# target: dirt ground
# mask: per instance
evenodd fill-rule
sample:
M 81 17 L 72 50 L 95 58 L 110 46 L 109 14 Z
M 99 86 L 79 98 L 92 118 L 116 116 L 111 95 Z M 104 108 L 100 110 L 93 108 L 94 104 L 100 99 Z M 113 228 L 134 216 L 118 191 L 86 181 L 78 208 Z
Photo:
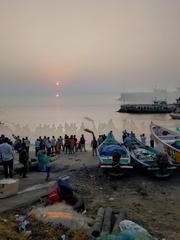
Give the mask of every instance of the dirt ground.
M 54 169 L 54 170 L 58 175 L 61 171 L 61 175 L 69 175 L 71 180 L 72 185 L 76 194 L 84 199 L 87 210 L 87 216 L 94 218 L 99 207 L 102 206 L 106 207 L 108 206 L 112 207 L 114 213 L 117 213 L 121 210 L 126 210 L 129 219 L 139 224 L 148 230 L 153 236 L 173 240 L 180 239 L 180 171 L 178 171 L 171 177 L 167 179 L 155 179 L 146 173 L 138 172 L 132 172 L 125 176 L 117 178 L 112 178 L 103 174 L 102 170 L 98 168 L 98 160 L 91 157 L 90 153 L 83 153 L 76 156 L 61 156 L 58 163 Z M 22 240 L 27 239 L 20 236 L 16 237 L 17 232 L 18 232 L 16 223 L 14 221 L 15 213 L 6 213 L 0 215 L 0 239 L 5 240 Z M 45 239 L 43 240 L 50 239 L 48 235 L 43 233 L 48 231 L 51 232 L 51 239 L 58 240 L 58 236 L 65 230 L 60 228 L 58 233 L 55 229 L 47 230 L 52 226 L 45 226 L 40 223 L 36 223 L 33 228 L 32 232 L 41 233 L 37 229 L 42 229 L 42 234 L 41 238 L 34 235 L 32 239 L 34 240 Z M 13 233 L 10 237 L 3 238 L 2 233 L 6 227 L 7 222 L 13 223 L 9 225 Z M 88 239 L 84 232 L 78 235 L 70 233 L 70 239 Z M 22 209 L 26 214 L 27 210 Z M 4 221 L 5 218 L 8 222 Z
M 145 228 L 154 236 L 159 237 L 163 237 L 170 240 L 180 239 L 180 172 L 168 179 L 155 179 L 148 175 L 141 173 L 132 173 L 126 176 L 117 179 L 104 176 L 101 170 L 94 167 L 91 168 L 75 170 L 71 177 L 75 186 L 77 187 L 80 196 L 83 196 L 89 210 L 88 214 L 93 217 L 99 207 L 102 206 L 106 207 L 110 205 L 115 213 L 123 209 L 127 210 L 128 218 L 131 220 L 139 224 Z

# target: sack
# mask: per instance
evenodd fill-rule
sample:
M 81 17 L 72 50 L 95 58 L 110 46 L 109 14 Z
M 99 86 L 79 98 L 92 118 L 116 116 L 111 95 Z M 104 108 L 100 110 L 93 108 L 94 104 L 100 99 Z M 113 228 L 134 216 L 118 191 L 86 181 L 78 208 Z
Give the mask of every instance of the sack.
M 118 235 L 108 235 L 102 236 L 96 239 L 99 240 L 151 240 L 153 239 L 145 234 L 146 233 L 138 232 L 124 231 L 122 232 Z
M 70 177 L 68 176 L 63 176 L 58 178 L 58 182 L 57 183 L 60 188 L 63 186 L 69 188 L 71 188 L 70 179 Z
M 60 201 L 60 188 L 56 187 L 58 188 L 56 188 L 51 192 L 48 194 L 48 204 L 52 204 Z

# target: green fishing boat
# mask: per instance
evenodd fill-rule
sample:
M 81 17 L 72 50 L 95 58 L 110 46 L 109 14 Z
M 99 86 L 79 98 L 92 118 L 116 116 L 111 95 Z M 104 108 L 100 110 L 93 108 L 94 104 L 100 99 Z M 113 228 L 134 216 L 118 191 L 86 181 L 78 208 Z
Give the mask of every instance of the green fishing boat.
M 133 167 L 131 163 L 131 157 L 129 152 L 124 145 L 120 144 L 114 137 L 112 131 L 110 131 L 107 136 L 106 138 L 98 148 L 99 166 L 111 175 L 122 175 L 133 169 Z

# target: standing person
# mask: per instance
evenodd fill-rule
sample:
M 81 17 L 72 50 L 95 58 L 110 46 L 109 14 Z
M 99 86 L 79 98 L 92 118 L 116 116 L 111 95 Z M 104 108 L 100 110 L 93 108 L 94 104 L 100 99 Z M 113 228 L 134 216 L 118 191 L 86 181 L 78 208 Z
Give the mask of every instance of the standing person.
M 82 152 L 84 148 L 84 152 L 86 152 L 85 143 L 86 141 L 83 134 L 82 134 L 80 139 L 81 151 Z
M 150 147 L 154 148 L 154 142 L 153 135 L 150 135 Z
M 128 135 L 127 130 L 126 132 L 126 128 L 123 132 L 123 133 L 122 137 L 123 143 Z
M 0 138 L 0 142 L 1 140 L 2 142 L 5 137 L 5 135 L 3 134 L 1 134 Z
M 124 141 L 124 144 L 128 149 L 130 152 L 132 148 L 132 144 L 131 139 L 129 135 L 129 133 L 127 133 L 127 136 Z
M 44 159 L 46 171 L 46 181 L 48 181 L 50 177 L 51 169 L 51 158 L 49 153 L 47 151 L 47 154 L 45 154 L 45 159 Z
M 14 149 L 18 152 L 21 146 L 21 140 L 19 136 L 16 137 L 14 134 L 12 135 L 15 140 L 14 145 Z
M 28 154 L 27 152 L 25 143 L 23 143 L 20 150 L 19 151 L 19 161 L 23 166 L 20 172 L 20 176 L 22 175 L 23 178 L 26 178 L 27 177 L 26 173 L 27 175 L 28 163 L 28 158 L 29 160 Z
M 144 133 L 139 137 L 141 138 L 141 142 L 145 145 L 146 145 L 146 137 Z
M 0 145 L 0 154 L 4 170 L 4 174 L 5 178 L 13 178 L 13 167 L 14 155 L 14 151 L 12 147 L 8 142 L 9 142 L 9 139 L 8 138 L 4 138 L 2 141 L 2 143 Z
M 45 156 L 45 149 L 44 151 L 43 147 L 41 147 L 38 152 L 37 154 L 38 160 L 38 167 L 39 171 L 45 172 L 43 171 L 47 170 L 45 168 L 44 162 Z
M 59 138 L 60 151 L 60 153 L 63 149 L 63 139 L 61 135 Z
M 75 134 L 74 137 L 74 147 L 73 151 L 76 152 L 77 146 L 77 139 Z
M 98 142 L 98 146 L 101 145 L 102 141 L 103 143 L 103 139 L 102 135 L 99 135 L 97 142 Z
M 96 138 L 94 136 L 92 142 L 91 140 L 92 153 L 93 157 L 95 154 L 97 157 L 97 144 L 98 146 Z
M 29 155 L 30 141 L 28 138 L 29 137 L 25 137 L 24 141 L 26 150 L 28 155 Z
M 54 153 L 56 149 L 55 150 L 56 146 L 56 140 L 54 136 L 53 135 L 51 140 L 52 148 L 52 153 Z
M 50 156 L 51 155 L 51 151 L 52 145 L 50 138 L 49 137 L 45 140 L 47 141 L 45 142 L 48 155 Z
M 78 150 L 81 151 L 81 146 L 80 141 L 77 141 L 76 148 L 76 153 Z
M 130 134 L 131 139 L 135 139 L 136 137 L 134 132 L 132 130 Z
M 46 143 L 47 139 L 45 135 L 44 138 L 42 140 L 42 144 L 44 151 L 46 148 Z
M 72 134 L 69 139 L 70 149 L 69 153 L 72 154 L 74 153 L 74 147 L 75 143 L 74 142 L 74 138 Z
M 55 149 L 56 154 L 60 154 L 61 149 L 60 140 L 61 139 L 57 138 Z
M 69 137 L 67 134 L 64 139 L 64 150 L 66 154 L 70 151 L 70 146 Z
M 61 136 L 57 139 L 56 146 L 56 153 L 59 154 L 60 154 L 62 149 L 63 149 L 63 140 Z
M 44 142 L 41 136 L 39 136 L 40 148 L 40 149 L 44 149 Z
M 37 157 L 37 154 L 40 149 L 40 148 L 44 148 L 41 146 L 41 142 L 40 139 L 37 138 L 35 142 L 35 154 Z

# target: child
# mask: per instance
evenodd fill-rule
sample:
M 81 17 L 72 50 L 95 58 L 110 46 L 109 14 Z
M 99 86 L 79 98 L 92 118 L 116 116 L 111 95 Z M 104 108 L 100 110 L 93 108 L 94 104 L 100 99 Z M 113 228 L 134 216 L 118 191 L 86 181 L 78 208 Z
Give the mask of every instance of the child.
M 46 181 L 48 181 L 50 177 L 51 167 L 51 159 L 49 151 L 45 156 L 44 163 L 45 161 L 46 171 L 46 175 L 47 173 L 46 177 Z

